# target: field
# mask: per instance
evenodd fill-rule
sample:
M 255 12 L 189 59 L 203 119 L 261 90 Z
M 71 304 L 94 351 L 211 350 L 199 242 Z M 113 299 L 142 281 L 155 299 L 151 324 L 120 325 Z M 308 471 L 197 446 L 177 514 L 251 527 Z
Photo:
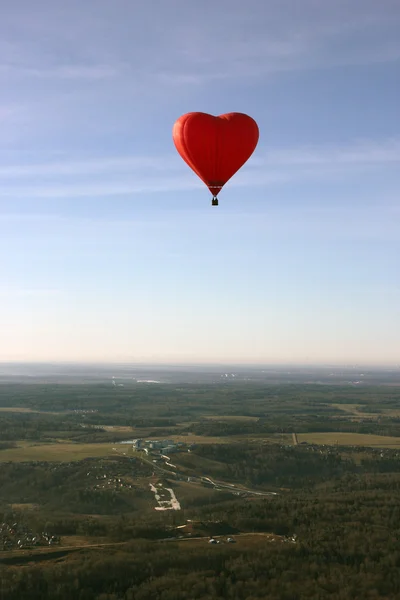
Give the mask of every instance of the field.
M 15 461 L 13 462 L 36 461 L 59 461 L 63 462 L 78 461 L 90 457 L 100 457 L 111 456 L 116 452 L 112 450 L 115 445 L 106 443 L 81 444 L 67 443 L 61 443 L 57 444 L 53 444 L 31 445 L 21 444 L 17 447 L 0 451 L 0 462 Z
M 130 435 L 131 434 L 135 431 L 135 428 L 127 426 L 109 425 L 103 425 L 100 427 L 106 431 L 108 431 L 114 433 L 122 433 Z
M 262 532 L 252 533 L 243 533 L 233 534 L 232 536 L 237 544 L 242 548 L 247 548 L 260 545 L 262 546 L 268 543 L 283 543 L 284 539 L 283 537 L 272 533 Z M 171 544 L 172 543 L 182 545 L 186 547 L 190 546 L 203 545 L 208 543 L 208 539 L 204 539 L 204 537 L 196 537 L 192 539 L 188 538 L 179 540 L 175 540 L 167 543 Z M 220 547 L 226 545 L 226 535 L 213 535 L 214 539 L 220 540 Z M 212 547 L 211 545 L 212 551 L 219 551 L 218 545 Z M 230 546 L 233 550 L 234 546 Z
M 19 407 L 0 407 L 0 412 L 22 413 L 40 413 L 44 411 L 40 411 L 29 408 Z
M 298 442 L 306 442 L 311 444 L 334 445 L 336 444 L 344 446 L 358 446 L 394 448 L 400 447 L 400 437 L 393 437 L 376 435 L 338 432 L 331 432 L 327 433 L 301 433 L 297 434 Z
M 332 407 L 336 408 L 342 411 L 359 419 L 376 419 L 383 416 L 396 418 L 400 417 L 400 410 L 396 409 L 384 408 L 380 408 L 378 413 L 371 410 L 371 412 L 362 412 L 360 409 L 360 405 L 356 404 L 332 404 Z
M 13 510 L 21 510 L 19 511 L 26 510 L 35 510 L 39 508 L 39 505 L 32 503 L 15 503 L 10 505 Z
M 98 557 L 123 549 L 127 546 L 132 549 L 135 542 L 110 542 L 105 539 L 86 536 L 64 536 L 62 543 L 58 546 L 53 548 L 37 548 L 33 550 L 23 550 L 0 552 L 0 563 L 21 567 L 22 565 L 37 566 L 44 562 L 48 565 L 62 563 L 67 560 L 70 564 L 75 560 L 81 560 L 85 551 L 95 550 Z M 232 536 L 236 544 L 227 544 L 227 535 L 213 535 L 214 539 L 219 540 L 218 544 L 214 546 L 208 545 L 208 536 L 204 534 L 200 537 L 177 539 L 167 539 L 159 541 L 169 550 L 178 550 L 187 551 L 191 548 L 202 547 L 210 548 L 212 552 L 217 553 L 228 550 L 234 556 L 243 549 L 250 550 L 255 547 L 273 543 L 281 544 L 285 541 L 283 537 L 273 533 L 260 532 L 256 533 L 237 533 Z M 139 550 L 142 543 L 139 541 Z
M 187 444 L 224 444 L 237 443 L 245 441 L 253 441 L 279 443 L 283 439 L 285 443 L 290 443 L 291 435 L 287 434 L 271 434 L 267 435 L 263 434 L 254 434 L 250 436 L 241 434 L 236 435 L 224 436 L 219 437 L 215 436 L 185 435 L 177 435 L 171 434 L 169 437 L 176 442 L 181 442 Z
M 254 416 L 250 416 L 224 415 L 207 415 L 209 416 L 204 416 L 203 418 L 212 420 L 229 422 L 230 421 L 240 421 L 244 422 L 247 421 L 249 422 L 258 420 L 258 417 Z
M 194 502 L 203 503 L 209 503 L 218 502 L 218 498 L 219 492 L 214 489 L 206 488 L 196 484 L 179 481 L 181 482 L 173 483 L 173 487 L 179 500 L 184 508 Z
M 105 457 L 117 454 L 124 455 L 124 453 L 132 455 L 130 446 L 117 445 L 110 443 L 76 443 L 66 442 L 45 444 L 39 443 L 18 442 L 18 447 L 0 451 L 0 462 L 20 462 L 33 461 L 66 462 L 77 461 L 91 457 Z M 327 433 L 297 433 L 298 444 L 305 442 L 314 444 L 348 446 L 360 446 L 390 448 L 400 448 L 400 437 L 395 437 L 365 434 L 334 432 Z M 278 442 L 282 441 L 287 445 L 293 444 L 292 436 L 286 434 L 282 436 L 253 436 L 247 439 L 245 436 L 205 437 L 193 435 L 185 436 L 171 436 L 175 442 L 183 442 L 189 444 L 226 444 L 239 443 L 245 440 L 255 442 Z

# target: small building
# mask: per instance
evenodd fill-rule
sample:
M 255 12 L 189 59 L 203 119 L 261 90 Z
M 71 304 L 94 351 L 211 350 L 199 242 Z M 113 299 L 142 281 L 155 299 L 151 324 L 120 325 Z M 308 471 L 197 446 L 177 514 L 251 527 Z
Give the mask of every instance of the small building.
M 163 447 L 163 451 L 169 453 L 173 453 L 177 451 L 177 449 L 175 445 L 170 445 L 166 447 Z
M 163 442 L 162 442 L 158 440 L 148 440 L 147 443 L 149 448 L 152 449 L 159 449 L 163 448 Z

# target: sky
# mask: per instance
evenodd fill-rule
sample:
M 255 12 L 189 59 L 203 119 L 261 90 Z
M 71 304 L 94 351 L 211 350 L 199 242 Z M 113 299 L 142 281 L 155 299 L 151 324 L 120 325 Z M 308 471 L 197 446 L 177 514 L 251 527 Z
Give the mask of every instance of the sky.
M 0 361 L 158 362 L 400 364 L 400 0 L 337 0 L 328 3 L 317 0 L 151 0 L 34 0 L 3 2 L 0 37 Z M 219 208 L 212 207 L 210 192 L 175 152 L 171 130 L 177 117 L 194 110 L 217 115 L 235 111 L 249 114 L 259 123 L 260 141 L 252 157 L 221 191 Z

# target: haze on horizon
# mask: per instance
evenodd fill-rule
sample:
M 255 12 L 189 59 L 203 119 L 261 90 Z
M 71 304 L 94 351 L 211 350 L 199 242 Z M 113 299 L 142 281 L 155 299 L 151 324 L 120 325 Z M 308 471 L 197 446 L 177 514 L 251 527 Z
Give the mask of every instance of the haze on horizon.
M 298 364 L 398 364 L 400 352 L 400 121 L 399 116 L 400 4 L 392 0 L 319 3 L 309 0 L 260 0 L 190 3 L 184 0 L 154 3 L 122 0 L 36 0 L 34 11 L 29 0 L 18 0 L 3 7 L 0 29 L 0 125 L 0 362 L 78 362 Z M 248 164 L 223 188 L 218 209 L 210 207 L 210 194 L 177 155 L 171 139 L 172 124 L 181 114 L 195 110 L 218 114 L 237 110 L 252 115 L 260 125 L 260 144 Z

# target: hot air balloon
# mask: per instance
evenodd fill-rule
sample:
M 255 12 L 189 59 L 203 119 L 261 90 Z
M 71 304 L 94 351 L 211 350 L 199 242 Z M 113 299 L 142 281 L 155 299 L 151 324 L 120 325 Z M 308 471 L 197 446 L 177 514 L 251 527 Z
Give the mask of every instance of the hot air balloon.
M 212 206 L 218 206 L 218 194 L 230 178 L 240 169 L 253 153 L 257 145 L 259 137 L 259 131 L 258 126 L 254 119 L 244 113 L 229 113 L 216 116 L 200 112 L 192 112 L 183 115 L 176 121 L 173 127 L 173 140 L 176 148 L 181 157 L 206 185 L 212 194 Z

